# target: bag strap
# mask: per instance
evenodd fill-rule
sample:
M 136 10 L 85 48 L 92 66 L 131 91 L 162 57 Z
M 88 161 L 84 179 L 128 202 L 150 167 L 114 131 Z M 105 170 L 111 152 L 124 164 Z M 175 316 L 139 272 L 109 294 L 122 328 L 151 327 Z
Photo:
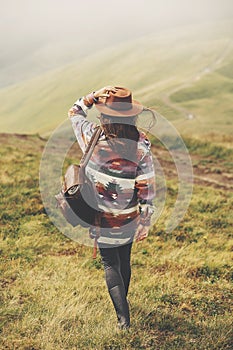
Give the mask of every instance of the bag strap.
M 91 138 L 89 143 L 88 144 L 84 154 L 83 155 L 80 161 L 79 167 L 82 168 L 83 171 L 84 169 L 88 163 L 88 162 L 92 155 L 94 148 L 96 145 L 102 130 L 100 126 L 97 126 Z
M 84 171 L 87 164 L 91 156 L 100 136 L 102 130 L 100 126 L 97 126 L 89 142 L 85 152 L 82 157 L 80 161 L 79 168 L 80 166 L 80 179 L 82 178 L 81 182 L 82 181 L 84 180 Z M 96 259 L 97 255 L 97 241 L 100 235 L 100 230 L 101 229 L 97 228 L 96 236 L 94 240 L 93 254 L 91 258 Z M 100 218 L 100 213 L 97 218 L 96 216 L 96 220 L 99 220 Z

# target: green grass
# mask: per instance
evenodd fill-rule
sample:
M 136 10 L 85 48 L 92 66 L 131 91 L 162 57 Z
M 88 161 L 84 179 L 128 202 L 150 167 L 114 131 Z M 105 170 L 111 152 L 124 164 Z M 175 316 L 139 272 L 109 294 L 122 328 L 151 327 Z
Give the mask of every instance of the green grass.
M 232 159 L 233 154 L 233 150 L 232 149 L 228 149 L 221 146 L 218 146 L 212 143 L 205 141 L 196 140 L 191 138 L 184 138 L 184 141 L 186 146 L 189 151 L 190 152 L 194 154 L 200 155 L 203 157 L 211 157 L 214 159 L 224 160 Z
M 180 103 L 189 101 L 196 100 L 211 98 L 219 98 L 223 94 L 227 93 L 228 94 L 233 94 L 233 84 L 232 80 L 215 73 L 216 74 L 209 74 L 194 84 L 192 87 L 180 90 L 175 93 L 171 96 L 171 100 L 174 102 Z
M 183 137 L 182 139 L 184 142 L 187 149 L 191 154 L 198 155 L 204 158 L 202 159 L 203 164 L 210 162 L 214 160 L 222 161 L 225 160 L 227 161 L 233 158 L 233 150 L 219 145 L 217 145 L 214 143 L 189 137 Z M 152 135 L 150 135 L 150 139 L 153 144 L 153 145 L 162 147 L 163 146 L 161 142 Z M 179 148 L 181 146 L 179 138 L 175 138 L 173 142 L 174 146 L 175 147 Z M 229 166 L 231 167 L 233 163 L 229 161 Z M 171 143 L 171 138 L 169 138 L 169 139 Z M 205 157 L 209 157 L 206 160 Z M 227 164 L 224 166 L 227 167 Z
M 0 127 L 2 132 L 39 133 L 44 135 L 48 134 L 66 118 L 68 109 L 77 98 L 106 84 L 118 84 L 129 87 L 134 93 L 135 99 L 140 100 L 145 106 L 152 106 L 160 113 L 173 122 L 181 134 L 211 138 L 210 133 L 224 134 L 231 135 L 232 123 L 232 82 L 228 73 L 231 67 L 232 58 L 231 51 L 215 69 L 217 72 L 204 77 L 192 87 L 176 92 L 173 96 L 174 105 L 167 105 L 163 99 L 163 95 L 191 81 L 206 67 L 213 64 L 228 46 L 232 36 L 232 21 L 222 21 L 211 25 L 191 26 L 184 28 L 179 28 L 157 35 L 153 33 L 145 37 L 119 45 L 115 48 L 107 48 L 102 51 L 56 70 L 47 73 L 25 82 L 0 90 Z M 194 113 L 197 118 L 191 121 L 187 121 L 183 112 L 177 109 L 179 104 Z M 222 143 L 226 142 L 221 138 Z
M 233 79 L 233 62 L 232 59 L 229 63 L 223 66 L 219 69 L 218 68 L 217 72 L 228 78 Z
M 34 350 L 114 349 L 203 350 L 231 349 L 233 336 L 232 329 L 232 282 L 233 278 L 232 259 L 233 241 L 232 228 L 233 220 L 229 214 L 233 208 L 233 196 L 231 192 L 195 185 L 192 201 L 184 219 L 171 234 L 164 231 L 165 221 L 172 209 L 176 199 L 177 184 L 175 180 L 167 179 L 168 193 L 165 209 L 162 216 L 151 231 L 147 240 L 134 245 L 132 255 L 132 279 L 129 294 L 132 322 L 132 329 L 128 332 L 119 332 L 116 327 L 115 314 L 106 288 L 99 255 L 95 261 L 92 260 L 92 249 L 71 241 L 56 229 L 45 214 L 38 189 L 38 169 L 41 153 L 45 142 L 36 136 L 17 136 L 1 136 L 2 144 L 0 148 L 1 158 L 1 240 L 1 312 L 0 325 L 1 349 Z M 229 168 L 232 164 L 225 153 L 225 162 Z M 212 160 L 205 156 L 202 161 Z
M 189 111 L 194 115 L 194 119 L 190 120 L 181 119 L 174 124 L 183 135 L 194 137 L 201 139 L 205 138 L 207 141 L 211 141 L 225 146 L 232 147 L 232 137 L 233 122 L 232 118 L 233 112 L 232 104 L 233 98 L 233 81 L 231 76 L 228 72 L 231 62 L 222 68 L 205 75 L 197 81 L 192 82 L 189 87 L 182 88 L 174 93 L 170 97 L 172 102 L 182 107 L 187 111 Z
M 178 91 L 171 95 L 171 100 L 179 104 L 184 107 L 195 115 L 195 119 L 190 121 L 186 121 L 186 126 L 189 122 L 189 133 L 191 136 L 191 128 L 193 134 L 203 135 L 203 133 L 212 132 L 230 134 L 232 133 L 232 119 L 233 111 L 232 107 L 233 93 L 233 83 L 232 79 L 227 78 L 217 73 L 211 73 L 194 83 L 189 87 Z

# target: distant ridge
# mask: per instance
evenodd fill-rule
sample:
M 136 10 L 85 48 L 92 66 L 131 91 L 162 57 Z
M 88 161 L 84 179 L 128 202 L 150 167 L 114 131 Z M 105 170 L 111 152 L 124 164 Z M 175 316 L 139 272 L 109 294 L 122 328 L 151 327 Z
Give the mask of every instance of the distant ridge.
M 128 87 L 134 92 L 134 96 L 147 106 L 153 106 L 156 110 L 174 123 L 181 133 L 196 136 L 219 132 L 221 135 L 231 133 L 232 123 L 232 77 L 230 73 L 232 69 L 232 57 L 233 49 L 231 45 L 233 29 L 233 21 L 224 21 L 214 25 L 190 26 L 186 28 L 180 28 L 157 35 L 153 34 L 124 44 L 120 44 L 115 48 L 109 48 L 56 70 L 47 73 L 25 82 L 0 90 L 0 132 L 27 133 L 39 133 L 43 135 L 47 135 L 66 118 L 69 107 L 77 98 L 88 92 L 107 84 L 120 84 Z M 227 47 L 229 47 L 228 52 L 220 62 L 215 65 L 214 69 L 195 80 L 199 73 L 212 64 Z M 185 110 L 190 111 L 196 116 L 193 120 L 187 120 Z M 215 86 L 221 86 L 221 91 L 212 93 Z M 209 91 L 206 93 L 202 95 L 202 91 Z

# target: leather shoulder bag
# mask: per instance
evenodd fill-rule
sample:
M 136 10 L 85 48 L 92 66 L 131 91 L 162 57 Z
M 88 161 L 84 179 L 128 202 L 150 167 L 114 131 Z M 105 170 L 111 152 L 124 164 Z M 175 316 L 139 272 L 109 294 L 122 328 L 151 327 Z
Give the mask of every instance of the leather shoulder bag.
M 85 174 L 85 169 L 97 143 L 102 129 L 98 126 L 95 130 L 84 154 L 79 164 L 73 164 L 68 167 L 64 177 L 63 185 L 60 193 L 55 196 L 57 204 L 66 220 L 74 227 L 78 225 L 85 227 L 91 227 L 97 224 L 100 214 L 97 203 L 94 185 L 87 177 Z

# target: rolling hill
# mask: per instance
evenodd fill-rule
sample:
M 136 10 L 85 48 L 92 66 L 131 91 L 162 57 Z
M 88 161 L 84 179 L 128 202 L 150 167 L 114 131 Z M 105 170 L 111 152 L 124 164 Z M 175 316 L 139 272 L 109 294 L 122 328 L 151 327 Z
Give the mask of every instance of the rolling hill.
M 0 134 L 0 162 L 2 171 L 0 175 L 0 187 L 2 196 L 0 206 L 0 265 L 1 269 L 0 284 L 1 299 L 0 314 L 0 348 L 6 350 L 103 349 L 113 349 L 132 350 L 137 349 L 184 350 L 232 350 L 232 284 L 233 274 L 231 253 L 233 249 L 232 217 L 229 213 L 233 206 L 232 167 L 231 156 L 220 160 L 210 156 L 203 156 L 191 154 L 194 166 L 194 193 L 185 217 L 176 229 L 169 233 L 165 231 L 165 222 L 174 206 L 177 190 L 177 177 L 174 164 L 169 160 L 163 148 L 157 147 L 153 149 L 161 162 L 165 171 L 167 189 L 166 204 L 160 217 L 151 229 L 147 240 L 133 245 L 132 260 L 132 281 L 129 292 L 132 326 L 130 332 L 122 334 L 115 327 L 115 316 L 103 277 L 99 252 L 96 260 L 92 260 L 92 248 L 81 244 L 89 234 L 77 228 L 78 233 L 82 232 L 83 236 L 76 242 L 68 238 L 55 227 L 46 213 L 42 203 L 39 188 L 39 174 L 38 169 L 42 152 L 46 141 L 35 135 Z
M 134 93 L 134 97 L 148 106 L 152 106 L 161 114 L 173 122 L 181 134 L 196 137 L 205 137 L 217 142 L 229 144 L 231 140 L 232 126 L 232 76 L 231 72 L 233 47 L 232 43 L 233 21 L 226 21 L 198 26 L 189 26 L 168 31 L 158 35 L 154 34 L 110 48 L 107 48 L 96 54 L 79 60 L 60 69 L 52 71 L 22 83 L 0 90 L 0 131 L 6 132 L 49 134 L 57 125 L 63 121 L 71 104 L 79 97 L 88 92 L 107 84 L 116 84 L 128 86 Z

